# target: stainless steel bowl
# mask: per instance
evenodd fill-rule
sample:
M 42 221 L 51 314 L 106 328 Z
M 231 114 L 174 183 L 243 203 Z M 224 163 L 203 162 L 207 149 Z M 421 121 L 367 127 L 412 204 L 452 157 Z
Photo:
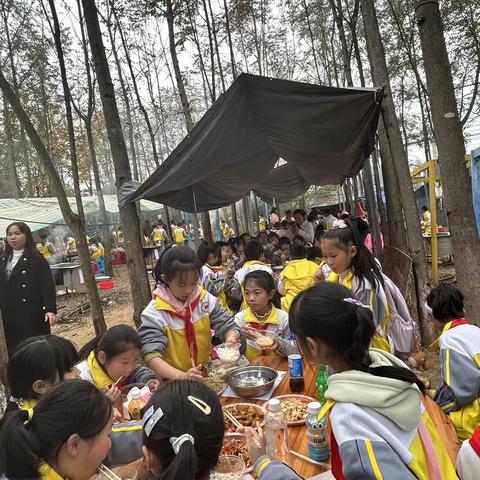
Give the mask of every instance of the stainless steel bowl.
M 273 386 L 275 381 L 278 376 L 278 372 L 272 368 L 261 366 L 248 366 L 235 369 L 226 376 L 226 381 L 233 391 L 242 397 L 255 397 L 263 394 L 269 391 Z

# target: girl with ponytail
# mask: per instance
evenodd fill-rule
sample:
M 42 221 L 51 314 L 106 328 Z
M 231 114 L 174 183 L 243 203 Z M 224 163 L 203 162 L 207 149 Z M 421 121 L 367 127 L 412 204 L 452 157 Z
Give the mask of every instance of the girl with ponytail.
M 328 388 L 325 393 L 326 401 L 319 415 L 319 421 L 328 414 L 331 428 L 331 462 L 333 476 L 338 480 L 376 480 L 380 479 L 397 480 L 429 479 L 442 480 L 457 479 L 454 466 L 438 434 L 421 401 L 424 386 L 402 361 L 390 353 L 369 346 L 375 328 L 371 309 L 352 297 L 351 292 L 341 285 L 327 282 L 313 287 L 299 294 L 293 302 L 289 314 L 290 327 L 304 356 L 312 363 L 319 365 L 328 365 L 333 372 L 328 379 Z M 250 457 L 254 462 L 260 480 L 289 480 L 298 479 L 287 466 L 259 456 L 261 450 L 255 448 L 249 437 L 263 438 L 256 431 L 247 430 Z
M 93 476 L 109 450 L 111 442 L 109 436 L 112 425 L 112 405 L 105 395 L 90 383 L 82 380 L 69 380 L 56 386 L 43 396 L 34 408 L 7 413 L 0 421 L 0 476 L 12 480 L 38 479 L 43 480 L 88 480 Z
M 317 281 L 325 280 L 343 285 L 351 290 L 355 299 L 369 306 L 373 313 L 373 318 L 376 330 L 372 338 L 371 346 L 393 353 L 394 349 L 391 340 L 387 334 L 389 327 L 390 315 L 387 296 L 381 270 L 375 258 L 362 241 L 355 225 L 349 219 L 335 221 L 335 227 L 327 232 L 321 239 L 321 247 L 326 263 L 331 270 L 330 274 L 326 278 L 321 268 L 317 272 L 315 276 Z
M 209 478 L 209 473 L 217 463 L 222 446 L 225 428 L 222 409 L 218 397 L 214 392 L 201 382 L 186 380 L 179 380 L 169 383 L 155 394 L 144 408 L 144 441 L 143 452 L 147 468 L 153 475 L 153 479 L 172 480 L 203 480 Z

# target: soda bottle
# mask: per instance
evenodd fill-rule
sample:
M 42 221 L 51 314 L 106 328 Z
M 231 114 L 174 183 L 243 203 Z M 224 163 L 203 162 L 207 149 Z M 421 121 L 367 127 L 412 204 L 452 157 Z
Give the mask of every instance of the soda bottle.
M 279 399 L 270 399 L 267 405 L 267 413 L 265 419 L 266 454 L 272 459 L 285 463 L 289 463 L 290 455 L 288 445 L 288 426 L 283 412 L 281 409 L 281 404 Z
M 128 409 L 130 416 L 132 420 L 141 420 L 141 409 L 147 404 L 141 397 L 141 390 L 137 387 L 133 387 L 130 393 L 131 399 L 128 405 Z
M 312 402 L 308 404 L 308 413 L 305 421 L 307 428 L 308 450 L 308 456 L 313 460 L 321 462 L 328 460 L 330 452 L 328 437 L 328 432 L 325 418 L 319 421 L 318 422 L 318 417 L 321 407 L 320 402 Z
M 288 356 L 288 361 L 290 381 L 289 382 L 290 390 L 294 393 L 303 391 L 305 386 L 304 382 L 303 369 L 302 358 L 300 354 L 292 354 Z
M 327 366 L 320 365 L 318 368 L 316 378 L 316 389 L 317 393 L 316 397 L 322 406 L 326 400 L 324 395 L 328 387 L 327 385 L 328 379 L 328 371 Z

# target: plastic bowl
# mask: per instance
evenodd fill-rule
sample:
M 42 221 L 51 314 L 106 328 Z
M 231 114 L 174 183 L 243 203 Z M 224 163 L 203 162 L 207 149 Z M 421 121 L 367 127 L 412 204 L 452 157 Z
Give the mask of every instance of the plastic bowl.
M 110 289 L 114 288 L 115 285 L 113 281 L 102 281 L 98 283 L 99 288 L 102 289 Z
M 254 397 L 259 396 L 271 390 L 278 375 L 277 371 L 271 368 L 262 366 L 248 366 L 238 368 L 229 373 L 226 378 L 226 381 L 233 391 L 242 397 Z
M 240 351 L 240 343 L 224 344 L 226 343 L 213 347 L 221 363 L 225 365 L 233 365 L 237 363 L 241 356 Z
M 218 462 L 216 466 L 210 475 L 210 480 L 240 480 L 243 476 L 245 474 L 246 466 L 243 460 L 237 456 L 229 455 L 220 455 Z

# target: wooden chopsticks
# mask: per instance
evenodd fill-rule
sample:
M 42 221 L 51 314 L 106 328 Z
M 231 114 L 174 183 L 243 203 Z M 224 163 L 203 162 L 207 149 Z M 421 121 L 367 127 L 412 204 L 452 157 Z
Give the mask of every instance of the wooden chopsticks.
M 243 425 L 236 419 L 232 413 L 227 410 L 224 411 L 226 417 L 238 428 L 244 428 L 244 425 Z M 261 444 L 256 438 L 252 437 L 252 438 L 254 442 L 258 448 L 262 448 L 262 446 Z
M 111 470 L 109 468 L 102 464 L 100 464 L 98 468 L 98 471 L 104 475 L 106 477 L 111 480 L 120 480 L 122 479 Z
M 320 462 L 316 461 L 293 450 L 290 450 L 290 454 L 291 454 L 296 457 L 312 464 L 323 467 L 331 468 L 331 465 L 323 462 Z

